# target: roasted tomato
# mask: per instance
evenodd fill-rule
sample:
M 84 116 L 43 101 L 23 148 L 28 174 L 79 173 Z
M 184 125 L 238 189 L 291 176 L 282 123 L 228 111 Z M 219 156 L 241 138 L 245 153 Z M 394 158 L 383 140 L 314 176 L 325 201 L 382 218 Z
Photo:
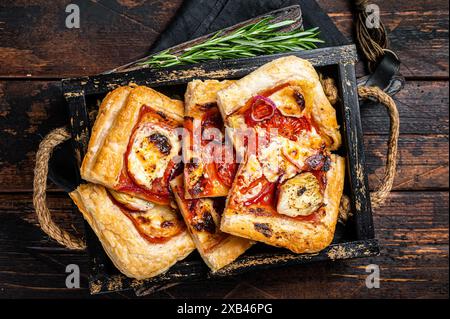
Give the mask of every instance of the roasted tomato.
M 215 162 L 215 167 L 217 174 L 217 176 L 222 184 L 230 188 L 232 184 L 237 171 L 238 165 L 235 161 L 234 153 L 232 146 L 228 148 L 225 144 L 222 148 L 222 158 Z
M 250 198 L 246 198 L 244 205 L 247 206 L 257 204 L 264 205 L 268 205 L 272 206 L 274 201 L 275 193 L 275 189 L 276 183 L 269 182 L 264 176 L 256 180 L 251 183 L 246 187 L 241 189 L 241 193 L 245 195 L 245 194 L 250 192 L 254 188 L 261 185 L 260 191 L 255 195 L 251 196 Z
M 274 115 L 267 119 L 262 121 L 253 121 L 250 110 L 248 110 L 245 115 L 245 120 L 246 124 L 252 127 L 258 126 L 267 130 L 274 129 L 278 129 L 278 134 L 282 136 L 292 140 L 296 140 L 298 135 L 305 130 L 310 131 L 312 126 L 310 121 L 305 117 L 295 118 L 297 117 L 290 117 L 282 115 L 279 110 L 274 110 Z

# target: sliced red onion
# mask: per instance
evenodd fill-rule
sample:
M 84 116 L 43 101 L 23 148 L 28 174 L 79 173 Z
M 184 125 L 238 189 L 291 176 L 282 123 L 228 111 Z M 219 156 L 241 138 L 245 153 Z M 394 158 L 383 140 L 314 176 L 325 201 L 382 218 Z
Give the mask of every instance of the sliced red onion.
M 276 105 L 273 101 L 266 97 L 261 95 L 258 95 L 253 98 L 251 110 L 251 119 L 254 121 L 258 122 L 266 120 L 271 118 L 274 114 L 276 109 Z M 267 105 L 271 107 L 271 113 L 261 118 L 257 118 L 254 113 L 255 109 L 255 105 L 256 106 L 258 101 L 263 101 L 265 105 Z

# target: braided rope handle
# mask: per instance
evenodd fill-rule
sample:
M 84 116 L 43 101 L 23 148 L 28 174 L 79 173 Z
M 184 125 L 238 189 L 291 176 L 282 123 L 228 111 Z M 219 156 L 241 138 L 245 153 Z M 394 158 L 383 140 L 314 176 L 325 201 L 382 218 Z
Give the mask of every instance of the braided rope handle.
M 53 221 L 51 214 L 47 206 L 46 198 L 48 167 L 48 162 L 55 147 L 60 144 L 69 139 L 70 135 L 66 128 L 62 127 L 51 131 L 40 143 L 36 156 L 36 162 L 34 172 L 33 195 L 33 203 L 41 229 L 49 236 L 65 247 L 75 250 L 82 250 L 86 248 L 84 241 L 61 228 Z
M 384 105 L 388 112 L 390 119 L 390 131 L 388 143 L 388 151 L 384 177 L 381 184 L 376 191 L 371 192 L 371 200 L 372 208 L 376 209 L 386 200 L 393 186 L 396 170 L 396 161 L 398 149 L 399 127 L 400 126 L 399 115 L 395 102 L 388 94 L 379 88 L 374 86 L 368 87 L 362 86 L 358 88 L 358 94 L 361 99 L 366 100 L 374 100 Z M 338 99 L 337 89 L 332 78 L 324 78 L 320 75 L 320 81 L 327 97 L 331 104 L 335 104 Z M 349 205 L 341 205 L 340 214 L 348 215 Z M 347 197 L 344 201 L 348 201 Z
M 393 186 L 396 170 L 396 162 L 398 146 L 399 130 L 400 123 L 398 110 L 394 101 L 389 95 L 377 87 L 363 87 L 358 87 L 358 95 L 363 99 L 373 99 L 385 106 L 389 114 L 390 120 L 390 131 L 388 145 L 388 151 L 385 172 L 381 185 L 379 186 L 377 190 L 371 193 L 371 199 L 372 207 L 376 209 L 386 200 Z
M 70 135 L 66 128 L 62 127 L 54 130 L 45 137 L 40 144 L 36 156 L 36 164 L 34 173 L 33 198 L 33 202 L 40 226 L 45 233 L 65 247 L 78 250 L 85 249 L 86 246 L 82 239 L 78 238 L 59 227 L 53 220 L 46 203 L 47 176 L 48 174 L 48 163 L 54 148 L 58 145 L 69 139 Z M 392 187 L 396 169 L 397 146 L 399 133 L 399 115 L 395 103 L 390 96 L 381 90 L 375 87 L 358 87 L 358 95 L 363 99 L 374 99 L 386 106 L 388 110 L 391 122 L 385 175 L 381 184 L 377 191 L 371 193 L 372 205 L 375 208 L 379 207 L 387 198 Z M 321 79 L 326 94 L 331 102 L 336 102 L 337 96 L 337 90 L 331 79 Z M 349 205 L 345 205 L 348 210 Z

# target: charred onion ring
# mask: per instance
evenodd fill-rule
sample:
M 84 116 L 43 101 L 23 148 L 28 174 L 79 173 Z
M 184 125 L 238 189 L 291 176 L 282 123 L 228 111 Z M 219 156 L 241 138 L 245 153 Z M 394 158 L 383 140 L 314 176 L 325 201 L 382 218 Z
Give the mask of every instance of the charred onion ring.
M 251 107 L 251 119 L 256 122 L 260 122 L 269 119 L 275 114 L 276 106 L 273 101 L 266 97 L 261 95 L 256 95 L 253 99 Z M 263 114 L 258 114 L 258 113 L 262 113 Z

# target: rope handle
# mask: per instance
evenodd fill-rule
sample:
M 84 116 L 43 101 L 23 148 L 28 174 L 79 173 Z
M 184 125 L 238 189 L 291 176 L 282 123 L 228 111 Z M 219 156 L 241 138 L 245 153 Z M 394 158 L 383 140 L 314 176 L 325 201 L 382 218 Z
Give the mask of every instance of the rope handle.
M 40 227 L 47 235 L 55 240 L 62 245 L 70 249 L 77 250 L 82 250 L 86 248 L 86 245 L 83 240 L 67 232 L 55 223 L 47 206 L 46 197 L 48 169 L 48 164 L 52 153 L 55 147 L 70 138 L 70 134 L 65 127 L 61 127 L 50 132 L 40 143 L 36 156 L 36 161 L 34 173 L 33 194 L 33 202 Z
M 376 191 L 371 192 L 371 204 L 374 209 L 380 207 L 382 203 L 384 203 L 390 192 L 393 186 L 396 170 L 396 161 L 398 149 L 399 127 L 400 126 L 399 115 L 395 102 L 388 94 L 379 88 L 374 86 L 367 87 L 361 85 L 358 89 L 358 95 L 363 100 L 374 100 L 384 105 L 388 112 L 390 119 L 390 130 L 388 144 L 387 160 L 386 162 L 385 173 L 381 184 Z M 324 78 L 320 75 L 320 81 L 327 97 L 331 104 L 335 104 L 338 99 L 337 89 L 332 78 Z M 349 206 L 344 203 L 341 203 L 340 213 L 347 216 L 349 212 L 344 210 L 350 210 Z M 349 200 L 347 197 L 345 201 Z
M 393 99 L 386 93 L 377 87 L 368 87 L 362 86 L 358 88 L 358 94 L 360 98 L 365 100 L 369 99 L 373 99 L 385 106 L 388 112 L 390 119 L 390 130 L 388 144 L 388 149 L 385 172 L 381 185 L 379 186 L 377 190 L 371 193 L 371 203 L 373 208 L 379 208 L 383 202 L 384 203 L 390 192 L 393 186 L 396 170 L 396 162 L 398 147 L 398 143 L 400 122 L 397 107 Z
M 42 141 L 39 146 L 36 156 L 36 164 L 34 173 L 33 198 L 33 202 L 40 226 L 45 233 L 62 245 L 70 249 L 79 250 L 85 249 L 86 245 L 83 240 L 69 233 L 58 226 L 53 220 L 46 202 L 47 177 L 48 173 L 48 162 L 55 147 L 70 138 L 70 134 L 65 127 L 60 127 L 50 132 Z M 358 95 L 363 99 L 375 99 L 386 107 L 389 113 L 390 119 L 390 134 L 388 146 L 388 155 L 386 165 L 386 171 L 381 185 L 376 191 L 371 193 L 372 208 L 377 208 L 386 200 L 392 187 L 396 169 L 396 164 L 397 148 L 399 132 L 399 115 L 394 101 L 388 94 L 376 87 L 358 87 Z M 323 79 L 322 83 L 326 94 L 332 103 L 336 101 L 337 94 L 337 90 L 331 79 Z M 345 207 L 349 208 L 349 204 L 342 207 Z

